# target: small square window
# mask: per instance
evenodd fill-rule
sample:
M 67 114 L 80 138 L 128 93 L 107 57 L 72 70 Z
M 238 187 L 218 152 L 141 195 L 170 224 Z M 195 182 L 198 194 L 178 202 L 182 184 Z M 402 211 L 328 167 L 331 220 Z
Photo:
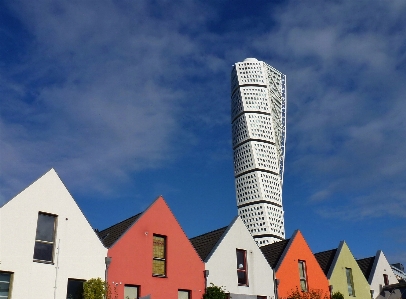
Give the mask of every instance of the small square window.
M 139 286 L 133 285 L 125 285 L 124 288 L 124 298 L 127 299 L 135 299 L 139 298 Z
M 86 280 L 77 279 L 73 279 L 69 278 L 68 280 L 67 289 L 67 294 L 66 299 L 82 299 L 83 297 L 83 285 L 85 281 Z
M 0 271 L 0 299 L 6 299 L 11 298 L 11 287 L 12 277 L 13 273 L 9 272 L 4 272 Z
M 188 290 L 178 290 L 178 299 L 189 299 L 191 298 L 190 293 L 190 291 Z

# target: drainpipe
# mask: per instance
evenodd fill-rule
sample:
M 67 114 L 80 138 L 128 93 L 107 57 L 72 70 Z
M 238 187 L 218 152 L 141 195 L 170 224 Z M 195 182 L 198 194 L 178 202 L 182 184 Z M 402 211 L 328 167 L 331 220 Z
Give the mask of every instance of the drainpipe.
M 54 299 L 56 298 L 57 282 L 58 274 L 59 264 L 59 260 L 60 244 L 60 239 L 58 239 L 58 246 L 56 250 L 56 258 L 57 256 L 55 269 L 56 273 L 55 277 L 54 292 Z
M 112 257 L 107 257 L 109 256 L 105 257 L 105 267 L 106 265 L 105 272 L 105 298 L 107 298 L 108 286 L 108 269 L 110 264 L 112 260 Z

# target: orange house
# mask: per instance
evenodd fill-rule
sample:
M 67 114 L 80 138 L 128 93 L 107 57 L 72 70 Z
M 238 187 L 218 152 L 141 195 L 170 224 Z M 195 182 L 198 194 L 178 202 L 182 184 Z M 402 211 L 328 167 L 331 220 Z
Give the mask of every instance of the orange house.
M 182 299 L 201 299 L 205 289 L 204 270 L 204 264 L 198 255 L 171 211 L 161 195 L 143 212 L 125 220 L 99 232 L 99 237 L 108 249 L 108 255 L 111 259 L 107 273 L 107 280 L 111 288 L 113 297 L 133 299 L 143 297 L 157 299 L 177 298 Z
M 312 290 L 321 292 L 325 295 L 329 298 L 329 284 L 328 280 L 300 231 L 296 230 L 290 239 L 288 239 L 261 247 L 261 249 L 269 264 L 274 270 L 277 281 L 277 286 L 278 298 L 287 298 L 289 294 L 296 290 L 307 292 Z

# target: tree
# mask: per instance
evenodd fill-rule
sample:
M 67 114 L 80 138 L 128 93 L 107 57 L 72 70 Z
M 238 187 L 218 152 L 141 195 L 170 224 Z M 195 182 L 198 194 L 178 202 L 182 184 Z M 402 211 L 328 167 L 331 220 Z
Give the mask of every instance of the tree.
M 332 299 L 344 299 L 344 295 L 343 294 L 339 292 L 335 292 L 332 296 Z
M 323 291 L 322 290 L 314 289 L 310 289 L 308 292 L 300 291 L 296 288 L 296 290 L 292 290 L 290 294 L 288 295 L 287 299 L 327 299 L 330 297 L 327 295 L 323 295 Z
M 210 286 L 206 288 L 206 292 L 203 296 L 203 299 L 227 299 L 227 295 L 223 289 L 223 287 L 221 287 L 215 286 L 212 282 Z
M 84 282 L 83 289 L 83 299 L 105 299 L 106 293 L 107 295 L 107 299 L 110 299 L 111 297 L 110 291 L 108 285 L 100 278 L 93 278 Z

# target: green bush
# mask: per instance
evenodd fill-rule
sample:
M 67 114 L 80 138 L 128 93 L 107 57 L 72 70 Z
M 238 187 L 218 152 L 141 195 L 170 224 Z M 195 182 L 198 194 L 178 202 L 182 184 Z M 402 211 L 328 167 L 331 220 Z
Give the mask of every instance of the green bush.
M 211 284 L 208 288 L 207 286 L 206 292 L 203 297 L 203 299 L 227 299 L 227 295 L 225 291 L 224 289 L 223 291 L 223 287 L 221 287 L 215 286 L 212 282 Z
M 333 292 L 332 299 L 344 299 L 344 295 L 343 294 L 339 292 L 335 292 L 334 294 Z
M 111 298 L 110 293 L 108 287 L 104 281 L 100 278 L 92 278 L 85 282 L 84 281 L 83 290 L 83 299 L 105 299 L 105 295 L 108 294 L 107 299 Z

